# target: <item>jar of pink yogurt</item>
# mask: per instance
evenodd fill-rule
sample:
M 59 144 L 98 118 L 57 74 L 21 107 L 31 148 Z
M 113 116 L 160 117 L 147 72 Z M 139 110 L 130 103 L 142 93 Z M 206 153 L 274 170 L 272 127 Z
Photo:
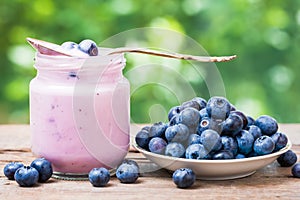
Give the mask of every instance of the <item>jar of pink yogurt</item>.
M 97 167 L 104 167 L 113 169 L 122 162 L 127 153 L 129 146 L 130 117 L 129 113 L 130 87 L 128 80 L 122 75 L 122 69 L 125 67 L 126 61 L 123 54 L 97 56 L 93 56 L 86 58 L 80 58 L 64 56 L 50 56 L 37 53 L 35 59 L 35 67 L 37 71 L 37 75 L 30 83 L 30 118 L 32 150 L 35 155 L 40 157 L 44 157 L 53 163 L 54 176 L 69 179 L 79 179 L 86 176 L 91 169 Z M 106 49 L 98 49 L 103 52 Z

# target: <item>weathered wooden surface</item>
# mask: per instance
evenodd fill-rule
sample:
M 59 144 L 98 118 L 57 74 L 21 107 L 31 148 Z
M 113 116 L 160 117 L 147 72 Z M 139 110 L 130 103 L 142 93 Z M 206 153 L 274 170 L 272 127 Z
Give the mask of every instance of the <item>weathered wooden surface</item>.
M 10 181 L 5 178 L 3 174 L 3 169 L 6 164 L 11 161 L 19 161 L 28 164 L 35 158 L 30 151 L 30 131 L 28 125 L 0 125 L 0 199 L 29 199 L 33 200 L 38 199 L 147 199 L 151 198 L 156 199 L 270 199 L 300 199 L 300 179 L 293 178 L 290 172 L 291 168 L 282 168 L 275 162 L 258 171 L 253 175 L 249 177 L 234 180 L 218 181 L 209 181 L 197 180 L 193 187 L 186 189 L 180 189 L 176 188 L 171 179 L 171 174 L 165 170 L 157 168 L 158 170 L 142 174 L 136 184 L 121 184 L 114 176 L 110 181 L 108 186 L 103 188 L 98 188 L 92 187 L 88 181 L 66 181 L 51 179 L 46 183 L 38 185 L 32 188 L 20 188 L 15 181 Z M 284 124 L 280 126 L 282 131 L 286 133 L 294 144 L 292 148 L 295 153 L 300 157 L 300 124 Z M 137 161 L 140 165 L 142 169 L 150 168 L 154 170 L 157 166 L 144 158 L 140 153 L 130 152 L 127 156 Z M 133 132 L 139 127 L 132 127 Z

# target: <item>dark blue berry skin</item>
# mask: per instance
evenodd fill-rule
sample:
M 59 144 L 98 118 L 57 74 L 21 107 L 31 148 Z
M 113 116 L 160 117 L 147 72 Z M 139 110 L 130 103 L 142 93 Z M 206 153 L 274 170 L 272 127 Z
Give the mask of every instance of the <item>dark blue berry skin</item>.
M 172 118 L 176 115 L 180 113 L 181 109 L 180 108 L 182 107 L 178 106 L 176 106 L 172 107 L 169 111 L 168 115 L 168 119 L 170 122 Z
M 212 159 L 215 160 L 220 160 L 229 159 L 233 159 L 234 157 L 234 156 L 231 151 L 226 150 L 223 150 L 219 151 L 212 156 Z
M 98 54 L 98 49 L 96 43 L 94 41 L 87 39 L 82 41 L 79 44 L 79 48 L 82 52 L 86 53 L 91 56 L 97 56 Z
M 68 41 L 63 43 L 62 42 L 61 47 L 67 50 L 72 50 L 70 49 L 78 48 L 78 44 L 74 42 L 70 41 Z
M 254 140 L 255 140 L 260 137 L 262 136 L 262 134 L 260 128 L 254 125 L 250 125 L 249 127 L 248 125 L 248 132 L 252 134 L 254 138 Z
M 222 149 L 225 150 L 229 151 L 234 155 L 232 156 L 236 156 L 238 151 L 238 146 L 237 142 L 233 137 L 227 136 L 221 136 L 222 145 Z
M 226 120 L 222 123 L 222 135 L 226 135 L 234 137 L 242 130 L 243 126 L 243 122 L 242 118 L 238 115 L 233 113 L 234 114 L 230 114 Z
M 275 144 L 272 138 L 266 135 L 264 135 L 256 139 L 253 145 L 253 150 L 259 155 L 264 155 L 272 153 L 275 147 Z
M 191 108 L 190 107 L 195 109 L 199 111 L 200 110 L 200 106 L 196 101 L 192 100 L 188 101 L 187 101 L 181 104 L 181 110 L 183 110 L 187 108 Z
M 150 128 L 149 132 L 149 136 L 150 138 L 157 137 L 162 137 L 164 135 L 166 128 L 167 130 L 168 125 L 165 124 L 161 122 L 156 122 L 158 123 L 154 123 Z
M 173 142 L 169 143 L 166 147 L 165 151 L 165 155 L 169 156 L 176 157 L 180 158 L 185 156 L 185 150 L 184 146 L 180 143 L 176 142 Z
M 17 170 L 18 169 L 20 169 L 18 168 L 25 166 L 22 163 L 18 162 L 10 162 L 12 163 L 8 163 L 4 168 L 4 175 L 10 180 L 14 180 L 14 175 Z
M 210 117 L 215 119 L 219 119 L 224 120 L 228 117 L 229 114 L 231 109 L 231 105 L 227 99 L 223 97 L 211 97 L 208 101 L 206 106 L 207 112 L 209 116 Z
M 253 145 L 254 141 L 254 137 L 249 132 L 245 130 L 243 130 L 239 132 L 236 137 L 238 145 L 239 152 L 246 155 L 247 154 L 251 152 L 252 150 Z
M 297 161 L 297 156 L 292 150 L 288 150 L 288 151 L 283 154 L 282 154 L 277 158 L 277 162 L 279 163 L 281 167 L 290 167 L 294 165 Z
M 207 104 L 206 100 L 200 97 L 196 97 L 192 99 L 192 100 L 197 102 L 199 105 L 199 110 L 201 110 L 205 108 Z
M 202 134 L 202 132 L 210 128 L 210 121 L 211 119 L 207 117 L 203 118 L 202 118 L 198 126 L 197 130 L 197 134 L 200 135 Z
M 297 178 L 300 178 L 300 163 L 298 163 L 293 166 L 291 171 L 293 176 Z
M 167 142 L 163 139 L 159 137 L 155 137 L 151 139 L 149 143 L 149 150 L 154 153 L 160 154 L 164 154 L 165 153 L 165 149 L 167 145 Z
M 231 111 L 230 114 L 235 114 L 241 117 L 241 118 L 243 122 L 243 129 L 245 129 L 248 125 L 248 121 L 247 117 L 243 112 L 239 111 L 235 110 L 237 111 Z
M 50 179 L 53 173 L 53 171 L 52 166 L 50 162 L 44 158 L 37 158 L 32 162 L 30 166 L 36 169 L 39 173 L 39 182 L 45 182 L 49 179 Z
M 195 144 L 201 144 L 201 140 L 199 135 L 197 134 L 190 134 L 188 138 L 188 145 Z
M 196 176 L 192 169 L 188 168 L 180 168 L 175 171 L 172 176 L 173 181 L 179 189 L 180 188 L 186 188 L 191 187 L 194 183 L 196 179 Z
M 276 133 L 278 129 L 278 125 L 276 120 L 270 116 L 264 115 L 256 119 L 255 124 L 257 126 L 261 129 L 262 134 L 265 135 L 271 136 L 271 135 Z
M 138 146 L 144 149 L 148 150 L 148 145 L 150 141 L 151 138 L 149 136 L 149 132 L 145 130 L 140 130 L 142 131 L 139 131 L 135 137 L 135 141 Z
M 238 154 L 234 157 L 237 159 L 242 159 L 247 157 L 243 154 Z
M 138 178 L 139 174 L 139 170 L 136 166 L 131 164 L 123 163 L 117 168 L 116 175 L 118 179 L 119 179 L 121 183 L 135 183 Z
M 181 119 L 181 123 L 187 126 L 190 134 L 196 133 L 198 125 L 200 120 L 200 116 L 199 111 L 194 108 L 190 107 L 189 107 L 185 109 L 180 113 Z
M 248 127 L 255 124 L 255 120 L 250 116 L 247 116 L 248 126 L 247 124 Z
M 189 131 L 188 127 L 183 124 L 176 124 L 178 125 L 170 126 L 168 127 L 165 132 L 165 138 L 166 138 L 168 142 L 183 142 L 187 140 L 189 136 Z
M 24 166 L 22 167 L 21 167 L 15 172 L 14 177 L 17 183 L 22 187 L 30 187 L 35 185 L 38 181 L 39 177 L 39 173 L 35 168 L 28 166 Z
M 288 138 L 287 137 L 284 133 L 278 132 L 274 134 L 271 137 L 275 143 L 275 147 L 274 151 L 278 151 L 286 146 L 288 142 Z
M 106 168 L 100 167 L 102 168 L 95 168 L 90 171 L 88 175 L 89 180 L 91 184 L 95 187 L 104 187 L 109 182 L 110 178 L 110 173 Z
M 208 159 L 210 156 L 208 152 L 204 147 L 202 144 L 193 144 L 188 146 L 185 153 L 185 157 L 188 159 Z
M 211 129 L 209 129 L 204 131 L 203 131 L 200 137 L 201 144 L 203 145 L 208 152 L 215 151 L 219 151 L 222 147 L 222 141 L 220 135 L 215 131 Z
M 174 115 L 171 119 L 169 123 L 169 126 L 174 126 L 172 125 L 180 124 L 182 120 L 181 119 L 181 115 L 179 114 L 175 114 L 177 115 Z
M 204 108 L 199 111 L 200 117 L 200 119 L 207 118 L 209 118 L 209 116 L 207 112 L 207 110 L 208 109 Z

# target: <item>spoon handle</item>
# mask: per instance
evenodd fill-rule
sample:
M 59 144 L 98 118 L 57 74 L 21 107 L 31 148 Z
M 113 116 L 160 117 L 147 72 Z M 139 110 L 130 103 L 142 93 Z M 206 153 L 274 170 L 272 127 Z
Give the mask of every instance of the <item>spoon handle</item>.
M 195 56 L 186 54 L 170 53 L 172 52 L 159 51 L 148 49 L 141 48 L 137 48 L 121 47 L 122 48 L 117 48 L 108 53 L 108 55 L 122 53 L 127 53 L 125 52 L 134 53 L 139 53 L 165 57 L 179 59 L 188 60 L 192 60 L 202 62 L 224 62 L 232 60 L 236 58 L 236 55 L 228 56 L 222 56 L 218 57 L 214 56 L 215 57 L 205 56 Z

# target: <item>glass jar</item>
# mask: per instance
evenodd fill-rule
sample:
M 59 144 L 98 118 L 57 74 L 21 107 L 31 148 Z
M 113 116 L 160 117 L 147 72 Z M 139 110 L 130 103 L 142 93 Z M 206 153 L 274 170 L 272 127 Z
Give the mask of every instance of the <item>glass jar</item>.
M 37 53 L 34 66 L 37 70 L 37 75 L 30 83 L 30 118 L 32 151 L 36 156 L 43 157 L 52 162 L 54 175 L 61 178 L 70 179 L 78 179 L 86 176 L 91 169 L 97 167 L 104 167 L 112 169 L 122 162 L 128 151 L 129 146 L 130 118 L 129 112 L 130 98 L 130 86 L 128 80 L 123 76 L 122 71 L 126 64 L 126 61 L 123 54 L 100 56 L 93 56 L 86 58 L 79 58 L 63 56 L 50 56 Z

